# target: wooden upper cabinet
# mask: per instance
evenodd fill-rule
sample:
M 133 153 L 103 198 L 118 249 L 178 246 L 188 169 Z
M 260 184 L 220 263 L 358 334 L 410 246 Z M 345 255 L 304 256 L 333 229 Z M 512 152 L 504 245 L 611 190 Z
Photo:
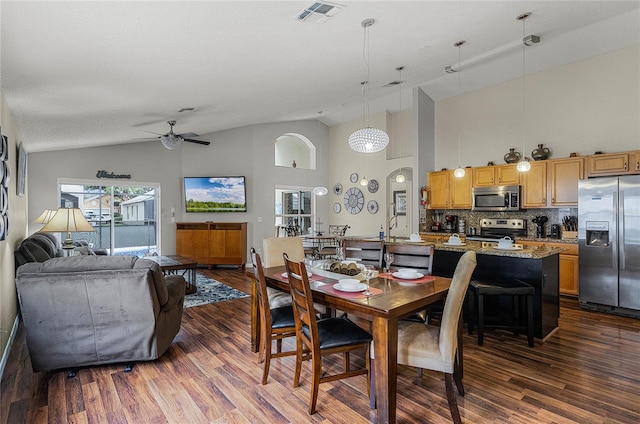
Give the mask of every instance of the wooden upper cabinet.
M 449 208 L 450 204 L 449 197 L 449 171 L 437 171 L 428 173 L 428 188 L 429 186 L 428 204 L 430 209 L 444 209 Z
M 488 166 L 473 168 L 473 187 L 512 185 L 516 185 L 520 184 L 520 177 L 515 164 L 507 164 L 509 165 Z
M 472 182 L 475 171 L 470 168 L 466 168 L 464 177 L 457 178 L 453 175 L 453 171 L 450 171 L 450 204 L 453 209 L 471 209 L 472 205 Z
M 510 164 L 506 165 L 496 166 L 496 177 L 497 185 L 503 186 L 504 185 L 520 185 L 520 174 L 516 168 L 516 164 Z
M 539 161 L 537 162 L 531 162 L 531 169 L 527 172 L 522 173 L 520 177 L 522 188 L 522 208 L 538 208 L 547 206 L 547 161 Z
M 559 159 L 548 161 L 550 199 L 549 200 L 549 206 L 556 207 L 577 206 L 578 202 L 578 180 L 584 178 L 584 158 L 580 157 Z
M 633 153 L 632 158 L 630 164 L 631 172 L 635 174 L 640 174 L 640 151 L 637 151 Z
M 495 166 L 486 166 L 484 167 L 478 167 L 473 169 L 473 187 L 492 186 L 496 184 L 494 184 L 495 178 Z
M 630 165 L 630 160 L 636 156 L 633 153 L 625 152 L 623 153 L 605 154 L 593 155 L 588 157 L 588 177 L 604 176 L 611 175 L 622 175 L 630 173 L 630 169 L 634 169 Z

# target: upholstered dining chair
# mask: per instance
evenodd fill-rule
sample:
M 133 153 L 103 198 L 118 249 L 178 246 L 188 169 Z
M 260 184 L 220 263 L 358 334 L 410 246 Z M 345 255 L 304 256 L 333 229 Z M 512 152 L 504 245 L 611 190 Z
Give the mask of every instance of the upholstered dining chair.
M 283 253 L 287 253 L 292 260 L 300 261 L 304 261 L 305 255 L 301 237 L 288 237 L 274 238 L 276 237 L 263 239 L 263 266 L 266 268 L 280 266 L 284 266 Z M 267 287 L 270 309 L 292 304 L 291 294 Z M 315 304 L 316 311 L 324 316 L 332 312 L 323 305 Z
M 461 423 L 454 387 L 454 381 L 460 395 L 465 395 L 460 370 L 462 358 L 459 352 L 458 341 L 459 321 L 461 317 L 462 306 L 472 274 L 476 266 L 476 255 L 474 251 L 467 251 L 458 261 L 446 299 L 440 326 L 435 326 L 405 321 L 399 322 L 397 362 L 400 364 L 443 372 L 445 376 L 445 385 L 447 398 L 450 411 L 454 423 Z M 370 396 L 371 407 L 375 407 L 375 374 L 372 373 Z M 374 353 L 372 347 L 371 358 L 371 366 L 373 370 Z
M 267 383 L 271 359 L 286 356 L 292 356 L 296 354 L 295 350 L 282 352 L 282 339 L 290 337 L 295 337 L 295 323 L 293 313 L 293 309 L 291 304 L 274 308 L 270 308 L 267 287 L 264 275 L 262 263 L 260 256 L 253 247 L 250 249 L 254 275 L 257 285 L 257 290 L 258 304 L 260 319 L 260 333 L 259 362 L 264 363 L 263 370 L 262 385 Z M 272 353 L 272 346 L 274 339 L 276 342 L 276 352 Z
M 284 266 L 283 253 L 287 253 L 293 259 L 299 261 L 303 261 L 305 256 L 303 247 L 302 238 L 298 237 L 274 237 L 263 239 L 263 267 L 268 268 L 278 266 Z M 290 294 L 268 287 L 267 290 L 270 308 L 275 308 L 288 305 L 292 303 Z
M 371 240 L 345 238 L 342 243 L 345 259 L 354 259 L 366 265 L 371 265 L 378 268 L 382 268 L 384 241 L 382 240 Z
M 434 256 L 434 245 L 430 244 L 416 243 L 411 244 L 407 243 L 390 243 L 385 245 L 385 252 L 394 254 L 393 264 L 395 268 L 412 268 L 425 275 L 431 275 Z M 425 322 L 428 317 L 428 310 L 422 310 L 404 319 L 417 322 Z
M 353 322 L 345 318 L 328 318 L 317 320 L 312 299 L 312 294 L 304 262 L 298 262 L 290 260 L 285 252 L 284 258 L 289 280 L 290 289 L 293 300 L 293 307 L 296 331 L 296 366 L 294 380 L 294 388 L 299 385 L 302 362 L 310 357 L 312 364 L 312 384 L 309 408 L 309 414 L 315 414 L 318 392 L 321 383 L 367 374 L 367 384 L 369 384 L 369 354 L 372 336 Z M 336 353 L 343 353 L 343 371 L 335 374 L 323 374 L 322 356 Z M 365 368 L 351 370 L 349 353 L 356 350 L 365 350 Z

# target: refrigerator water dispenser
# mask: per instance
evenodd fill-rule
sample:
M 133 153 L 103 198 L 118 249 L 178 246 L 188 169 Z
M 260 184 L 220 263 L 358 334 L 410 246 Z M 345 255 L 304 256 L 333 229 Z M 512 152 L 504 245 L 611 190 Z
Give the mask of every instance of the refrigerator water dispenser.
M 609 247 L 609 222 L 603 221 L 588 221 L 585 223 L 586 235 L 585 243 L 587 246 L 600 247 Z

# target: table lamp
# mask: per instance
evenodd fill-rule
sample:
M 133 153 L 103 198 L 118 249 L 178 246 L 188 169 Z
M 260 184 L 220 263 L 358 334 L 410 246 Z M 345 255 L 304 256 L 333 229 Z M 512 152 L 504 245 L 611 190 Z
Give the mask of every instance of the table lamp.
M 49 209 L 45 209 L 42 213 L 34 222 L 36 223 L 43 224 L 47 224 L 52 218 L 55 215 L 56 211 Z
M 71 232 L 94 232 L 95 230 L 85 218 L 81 210 L 77 208 L 59 208 L 46 224 L 40 231 L 45 232 L 67 232 L 67 237 L 63 243 L 62 249 L 74 249 L 73 242 L 71 238 Z

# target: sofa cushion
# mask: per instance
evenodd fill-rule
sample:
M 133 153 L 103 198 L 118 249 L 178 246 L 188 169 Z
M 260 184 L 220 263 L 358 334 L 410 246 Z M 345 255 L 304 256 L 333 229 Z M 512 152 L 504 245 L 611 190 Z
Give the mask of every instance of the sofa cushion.
M 23 265 L 18 269 L 17 274 L 26 273 L 51 273 L 74 272 L 107 271 L 132 269 L 138 258 L 134 256 L 108 256 L 80 255 L 79 256 L 56 258 L 52 258 L 42 263 L 28 263 Z

